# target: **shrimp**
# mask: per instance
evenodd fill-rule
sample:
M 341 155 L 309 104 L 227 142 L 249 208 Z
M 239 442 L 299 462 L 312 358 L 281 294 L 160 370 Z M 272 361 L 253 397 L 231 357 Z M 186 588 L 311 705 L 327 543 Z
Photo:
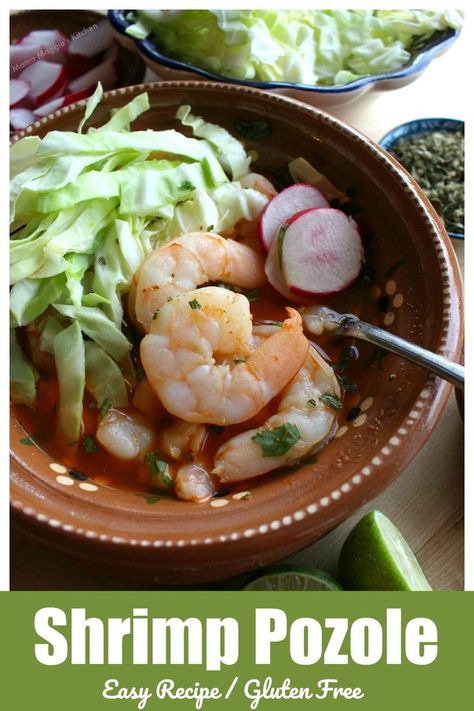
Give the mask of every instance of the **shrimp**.
M 286 465 L 292 465 L 329 437 L 335 423 L 336 411 L 321 396 L 330 393 L 338 399 L 340 392 L 340 388 L 333 370 L 320 356 L 314 348 L 310 348 L 303 366 L 282 393 L 277 412 L 266 421 L 263 426 L 243 432 L 224 443 L 216 453 L 212 474 L 217 475 L 222 482 L 233 482 L 258 476 Z M 273 432 L 276 428 L 292 424 L 300 438 L 285 453 L 278 456 L 265 456 L 263 448 L 259 442 L 259 434 Z
M 119 459 L 130 460 L 143 459 L 145 455 L 154 450 L 157 444 L 157 435 L 149 424 L 148 419 L 139 413 L 131 411 L 127 413 L 112 409 L 100 420 L 96 435 L 98 441 L 108 453 Z
M 165 409 L 159 400 L 156 394 L 150 385 L 146 377 L 144 377 L 136 384 L 132 399 L 132 404 L 136 409 L 157 421 L 162 418 L 165 413 Z
M 141 341 L 141 359 L 148 380 L 167 410 L 181 419 L 192 422 L 227 425 L 245 421 L 254 415 L 285 387 L 301 367 L 309 348 L 309 343 L 303 334 L 300 314 L 288 307 L 289 318 L 263 343 L 249 354 L 247 359 L 235 358 L 235 354 L 246 348 L 252 333 L 252 321 L 248 300 L 244 296 L 219 287 L 206 287 L 179 295 L 163 305 L 151 325 L 151 332 Z
M 129 295 L 129 312 L 133 320 L 148 332 L 155 313 L 168 299 L 211 281 L 222 281 L 244 288 L 252 289 L 263 285 L 266 281 L 263 258 L 254 250 L 235 241 L 225 239 L 219 235 L 207 232 L 198 232 L 182 235 L 164 247 L 156 249 L 146 258 L 133 278 L 132 285 Z

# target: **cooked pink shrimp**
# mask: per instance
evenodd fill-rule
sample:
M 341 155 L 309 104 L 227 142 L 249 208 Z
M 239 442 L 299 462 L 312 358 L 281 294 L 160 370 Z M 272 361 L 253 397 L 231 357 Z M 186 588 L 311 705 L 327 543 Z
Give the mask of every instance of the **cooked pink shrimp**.
M 297 374 L 283 391 L 276 415 L 271 416 L 261 427 L 243 432 L 224 443 L 217 452 L 212 473 L 218 476 L 222 482 L 233 482 L 255 477 L 278 468 L 295 463 L 329 437 L 334 426 L 337 412 L 330 404 L 337 405 L 340 392 L 339 385 L 333 370 L 319 355 L 314 348 L 310 348 L 303 365 Z M 282 452 L 281 440 L 285 435 L 290 437 L 287 441 L 288 449 Z M 276 454 L 270 454 L 273 446 Z M 321 397 L 330 394 L 328 398 Z
M 219 287 L 205 287 L 176 296 L 162 306 L 151 324 L 151 332 L 141 341 L 141 360 L 149 382 L 168 411 L 186 421 L 226 425 L 245 421 L 254 415 L 287 385 L 300 368 L 306 356 L 309 344 L 302 332 L 300 315 L 295 310 L 288 308 L 289 318 L 263 343 L 249 354 L 245 362 L 232 363 L 231 359 L 247 347 L 252 331 L 252 321 L 248 301 L 245 296 Z
M 129 296 L 129 311 L 132 318 L 148 332 L 155 313 L 168 299 L 184 292 L 190 291 L 201 285 L 211 281 L 220 281 L 244 288 L 252 289 L 263 285 L 266 281 L 262 256 L 252 249 L 235 241 L 207 232 L 197 232 L 183 235 L 167 245 L 153 251 L 144 261 L 134 276 Z

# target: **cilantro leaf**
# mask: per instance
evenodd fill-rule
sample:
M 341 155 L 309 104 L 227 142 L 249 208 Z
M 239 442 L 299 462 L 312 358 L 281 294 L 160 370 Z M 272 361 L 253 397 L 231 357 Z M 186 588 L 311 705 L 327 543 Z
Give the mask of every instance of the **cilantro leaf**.
M 341 401 L 339 397 L 333 393 L 324 393 L 319 399 L 334 410 L 338 411 L 342 410 L 343 406 Z
M 251 439 L 261 446 L 262 452 L 262 456 L 267 457 L 276 457 L 281 456 L 290 450 L 301 437 L 300 432 L 296 425 L 290 423 L 286 423 L 270 430 L 263 430 L 254 435 Z
M 100 407 L 99 413 L 101 418 L 105 417 L 105 416 L 109 411 L 112 407 L 113 403 L 108 399 L 107 399 L 105 400 L 104 400 Z
M 84 451 L 88 454 L 93 454 L 97 452 L 99 448 L 97 443 L 95 439 L 92 435 L 86 435 L 83 440 L 82 443 Z
M 160 452 L 151 452 L 145 456 L 144 460 L 147 465 L 149 480 L 151 484 L 159 485 L 160 483 L 168 487 L 173 487 L 173 481 L 169 474 L 169 467 L 167 462 L 160 458 Z

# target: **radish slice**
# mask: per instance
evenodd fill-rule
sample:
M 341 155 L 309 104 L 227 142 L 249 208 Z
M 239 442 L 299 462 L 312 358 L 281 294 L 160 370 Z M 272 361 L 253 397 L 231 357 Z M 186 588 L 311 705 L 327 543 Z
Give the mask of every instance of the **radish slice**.
M 42 50 L 39 57 L 48 61 L 58 62 L 62 63 L 65 59 L 65 54 L 68 44 L 68 40 L 64 34 L 58 30 L 37 30 L 31 32 L 20 40 L 20 45 L 41 44 Z
M 360 274 L 363 260 L 363 248 L 357 225 L 352 219 L 339 210 L 330 208 L 304 210 L 289 220 L 283 238 L 279 240 L 283 276 L 289 290 L 294 294 L 311 297 L 332 295 L 343 291 L 353 284 Z
M 61 95 L 65 87 L 66 77 L 64 67 L 59 64 L 38 60 L 29 66 L 21 73 L 19 79 L 27 81 L 30 85 L 30 96 L 36 106 L 42 105 L 49 100 Z
M 43 117 L 63 107 L 87 97 L 91 94 L 90 90 L 84 90 L 82 91 L 67 95 L 53 100 L 35 109 L 34 112 L 35 116 Z
M 24 106 L 27 97 L 29 92 L 30 88 L 29 84 L 25 81 L 14 79 L 10 80 L 10 108 L 18 108 Z
M 73 38 L 68 46 L 67 53 L 72 57 L 89 58 L 100 53 L 105 51 L 113 42 L 113 34 L 109 22 L 104 20 L 91 27 L 87 28 L 81 33 L 77 33 Z
M 105 90 L 113 88 L 117 80 L 116 63 L 115 59 L 111 59 L 102 63 L 76 79 L 69 84 L 69 90 L 72 92 L 76 92 L 88 89 L 100 82 Z
M 22 108 L 19 108 L 10 110 L 10 124 L 14 130 L 20 130 L 25 128 L 31 124 L 35 121 L 35 116 L 30 110 Z
M 267 205 L 260 217 L 259 224 L 259 234 L 263 245 L 267 252 L 269 250 L 281 223 L 296 213 L 307 209 L 314 208 L 329 207 L 329 203 L 319 190 L 308 184 L 303 183 L 299 183 L 286 188 L 275 196 Z
M 14 78 L 18 77 L 25 69 L 36 61 L 40 56 L 44 46 L 38 42 L 32 42 L 30 43 L 21 43 L 10 45 L 10 76 Z
M 288 300 L 300 303 L 308 303 L 307 299 L 295 294 L 290 291 L 284 278 L 280 263 L 278 233 L 277 236 L 273 241 L 266 259 L 264 268 L 269 284 L 280 294 Z

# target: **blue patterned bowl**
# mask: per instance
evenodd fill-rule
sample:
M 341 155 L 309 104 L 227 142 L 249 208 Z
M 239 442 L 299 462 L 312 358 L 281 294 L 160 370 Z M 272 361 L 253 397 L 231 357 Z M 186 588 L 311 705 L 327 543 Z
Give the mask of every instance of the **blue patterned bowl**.
M 425 118 L 409 121 L 394 128 L 383 136 L 379 141 L 379 145 L 391 154 L 394 147 L 400 139 L 405 138 L 419 134 L 427 133 L 439 130 L 449 131 L 453 132 L 460 131 L 464 132 L 464 122 L 460 120 L 444 118 Z M 449 237 L 453 239 L 464 239 L 464 233 L 448 232 Z
M 132 23 L 126 18 L 131 10 L 109 10 L 108 16 L 118 41 L 128 49 L 137 51 L 149 68 L 163 80 L 197 80 L 218 81 L 230 84 L 240 84 L 266 90 L 271 90 L 320 107 L 349 103 L 363 95 L 372 88 L 379 90 L 396 89 L 414 81 L 427 67 L 433 59 L 442 54 L 458 37 L 460 31 L 446 30 L 435 33 L 425 45 L 413 54 L 409 63 L 398 70 L 366 76 L 342 86 L 318 86 L 287 82 L 248 81 L 232 79 L 163 55 L 150 39 L 136 40 L 126 33 L 126 29 Z

